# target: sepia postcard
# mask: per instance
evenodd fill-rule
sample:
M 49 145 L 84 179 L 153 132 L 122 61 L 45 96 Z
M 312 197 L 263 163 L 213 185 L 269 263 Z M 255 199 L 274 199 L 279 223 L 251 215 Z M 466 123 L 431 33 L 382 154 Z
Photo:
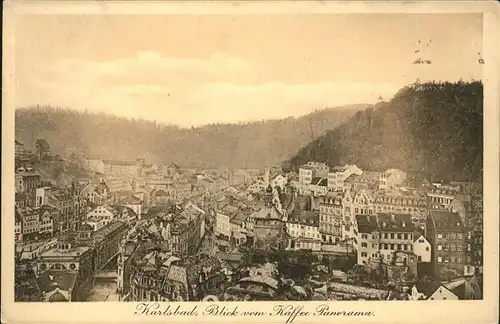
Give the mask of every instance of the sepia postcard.
M 235 1 L 206 2 L 88 1 L 6 1 L 3 19 L 2 168 L 2 323 L 194 323 L 498 323 L 499 133 L 499 71 L 500 7 L 496 1 L 395 2 Z

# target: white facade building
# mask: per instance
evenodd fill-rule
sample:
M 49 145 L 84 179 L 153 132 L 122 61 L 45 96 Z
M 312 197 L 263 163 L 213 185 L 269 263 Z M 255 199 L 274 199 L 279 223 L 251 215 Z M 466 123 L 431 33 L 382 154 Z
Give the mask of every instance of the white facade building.
M 418 262 L 430 262 L 431 260 L 431 245 L 426 238 L 422 235 L 421 235 L 414 241 L 413 246 L 413 251 L 415 255 L 417 255 Z

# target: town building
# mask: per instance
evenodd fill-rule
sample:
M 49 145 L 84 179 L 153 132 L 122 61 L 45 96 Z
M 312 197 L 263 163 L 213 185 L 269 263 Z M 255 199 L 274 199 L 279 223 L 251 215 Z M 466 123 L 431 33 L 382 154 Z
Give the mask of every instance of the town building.
M 402 190 L 391 190 L 387 191 L 379 191 L 374 197 L 373 205 L 374 204 L 375 213 L 389 213 L 406 214 L 411 215 L 413 225 L 422 228 L 420 229 L 425 229 L 428 212 L 427 205 L 427 201 L 425 196 L 416 192 L 410 192 Z
M 15 156 L 18 157 L 18 156 L 20 157 L 24 155 L 25 151 L 24 144 L 17 140 L 15 140 Z
M 416 236 L 416 240 L 413 243 L 413 251 L 416 256 L 417 254 L 417 261 L 420 262 L 425 262 L 423 263 L 431 262 L 431 245 L 424 235 L 419 235 L 421 236 Z
M 41 179 L 40 175 L 36 172 L 29 169 L 28 170 L 15 173 L 15 187 L 16 193 L 25 193 L 27 198 L 28 205 L 34 207 L 36 203 L 36 189 L 40 187 L 41 183 Z
M 380 175 L 379 182 L 379 189 L 390 190 L 395 188 L 404 184 L 407 178 L 407 173 L 403 171 L 396 169 L 388 169 Z
M 336 166 L 331 168 L 327 174 L 328 182 L 328 187 L 330 191 L 344 190 L 345 183 L 344 183 L 347 178 L 353 174 L 360 175 L 364 172 L 355 165 L 344 165 L 342 166 Z
M 433 188 L 429 191 L 427 193 L 429 204 L 432 209 L 441 209 L 443 208 L 448 209 L 451 205 L 458 193 L 457 191 L 440 187 L 438 188 Z
M 317 178 L 313 178 L 308 191 L 309 192 L 313 194 L 313 196 L 320 196 L 325 195 L 328 191 L 328 180 L 327 178 L 315 177 Z
M 79 245 L 73 234 L 65 233 L 58 239 L 57 246 L 40 254 L 37 261 L 36 271 L 40 288 L 45 294 L 47 301 L 55 301 L 49 297 L 56 293 L 60 296 L 57 301 L 80 301 L 84 299 L 85 293 L 90 287 L 93 274 L 92 263 L 92 251 L 91 247 Z M 54 282 L 58 285 L 52 284 Z
M 379 188 L 379 184 L 381 173 L 372 171 L 364 171 L 360 174 L 354 173 L 347 177 L 344 182 L 344 190 L 348 190 L 356 192 L 362 190 L 375 190 Z
M 311 184 L 312 180 L 317 177 L 323 178 L 327 178 L 328 174 L 329 167 L 324 163 L 320 162 L 315 162 L 311 161 L 299 167 L 299 183 L 307 185 Z
M 399 251 L 406 252 L 413 252 L 413 245 L 414 229 L 412 225 L 410 216 L 402 214 L 379 214 L 375 215 L 356 215 L 356 220 L 358 231 L 358 237 L 357 242 L 358 264 L 367 264 L 371 262 L 381 262 L 385 264 L 390 264 L 394 258 L 395 252 Z
M 431 245 L 432 258 L 431 261 L 434 272 L 437 276 L 446 277 L 459 277 L 464 274 L 465 256 L 465 251 L 468 247 L 465 243 L 464 225 L 461 220 L 459 215 L 450 211 L 436 211 L 432 210 L 427 220 L 426 237 Z
M 342 240 L 343 219 L 344 211 L 344 203 L 342 197 L 334 194 L 333 192 L 329 192 L 319 203 L 319 230 L 321 237 L 323 243 L 332 244 L 336 244 Z
M 319 229 L 320 219 L 320 214 L 316 211 L 308 211 L 297 209 L 295 209 L 291 215 L 288 215 L 288 219 L 286 225 L 287 232 L 290 237 L 288 244 L 288 248 L 292 250 L 297 250 L 304 249 L 316 251 L 320 251 L 322 241 Z
M 118 212 L 112 207 L 108 205 L 103 205 L 95 208 L 89 212 L 87 213 L 86 218 L 89 219 L 98 219 L 103 221 L 103 225 L 109 224 L 110 223 L 115 219 L 117 218 L 118 214 Z
M 23 210 L 16 208 L 16 212 L 20 217 L 22 221 L 21 225 L 22 233 L 22 237 L 23 241 L 27 241 L 38 240 L 39 236 L 40 226 L 40 217 L 38 213 L 30 207 L 27 207 Z

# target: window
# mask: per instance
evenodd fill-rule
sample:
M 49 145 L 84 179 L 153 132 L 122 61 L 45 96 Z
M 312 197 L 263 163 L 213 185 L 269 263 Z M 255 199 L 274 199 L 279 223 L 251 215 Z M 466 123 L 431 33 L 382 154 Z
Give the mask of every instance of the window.
M 424 249 L 428 252 L 429 251 L 429 247 L 427 247 Z
M 390 236 L 391 239 L 394 239 L 395 235 L 394 233 L 391 233 Z
M 361 255 L 361 257 L 367 257 L 367 253 L 366 252 L 362 252 Z
M 457 233 L 457 237 L 458 239 L 462 239 L 463 238 L 463 234 L 461 233 Z
M 437 237 L 438 239 L 442 239 L 443 238 L 442 233 L 437 233 Z
M 457 251 L 461 252 L 462 250 L 462 245 L 461 244 L 457 244 Z
M 452 251 L 456 251 L 456 245 L 455 244 L 451 244 L 450 246 L 450 250 Z
M 462 257 L 457 257 L 457 263 L 462 263 Z
M 444 247 L 444 251 L 448 251 L 449 249 L 449 244 L 444 244 L 443 247 Z
M 373 248 L 377 248 L 378 244 L 377 243 L 373 243 L 372 246 Z
M 450 258 L 451 263 L 455 263 L 455 258 L 456 257 L 452 256 Z
M 440 251 L 442 250 L 442 245 L 440 244 L 437 245 L 437 250 Z
M 391 250 L 394 250 L 395 248 L 395 244 L 391 244 L 390 247 Z
M 368 238 L 367 234 L 362 234 L 361 238 L 362 236 L 362 239 L 367 239 Z
M 440 256 L 437 257 L 437 262 L 440 263 L 442 262 L 442 257 Z
M 456 238 L 456 233 L 452 232 L 451 234 L 451 238 L 454 239 Z
M 445 263 L 449 263 L 449 257 L 448 256 L 444 256 L 444 258 L 443 258 Z

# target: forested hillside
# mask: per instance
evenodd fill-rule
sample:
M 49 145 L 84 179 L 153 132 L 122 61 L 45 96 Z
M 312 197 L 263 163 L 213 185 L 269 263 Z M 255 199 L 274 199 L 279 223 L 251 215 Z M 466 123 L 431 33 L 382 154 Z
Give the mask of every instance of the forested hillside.
M 364 169 L 377 170 L 384 170 L 388 168 L 398 168 L 414 172 L 421 172 L 436 179 L 476 179 L 481 172 L 483 161 L 483 86 L 481 82 L 440 83 L 416 84 L 403 88 L 388 102 L 384 102 L 357 113 L 345 123 L 327 133 L 299 150 L 297 154 L 285 164 L 285 168 L 296 168 L 309 160 L 324 161 L 331 165 L 353 163 Z
M 104 114 L 95 114 L 65 109 L 45 108 L 25 108 L 16 110 L 16 138 L 29 148 L 33 148 L 33 143 L 39 138 L 45 139 L 49 144 L 52 151 L 64 157 L 73 152 L 110 159 L 119 159 L 134 160 L 138 157 L 144 157 L 148 163 L 173 162 L 183 166 L 202 167 L 247 168 L 260 168 L 281 163 L 289 158 L 302 147 L 326 131 L 336 127 L 360 110 L 365 109 L 368 105 L 353 105 L 320 110 L 303 117 L 235 124 L 216 124 L 190 129 L 158 124 L 152 121 L 132 120 Z

